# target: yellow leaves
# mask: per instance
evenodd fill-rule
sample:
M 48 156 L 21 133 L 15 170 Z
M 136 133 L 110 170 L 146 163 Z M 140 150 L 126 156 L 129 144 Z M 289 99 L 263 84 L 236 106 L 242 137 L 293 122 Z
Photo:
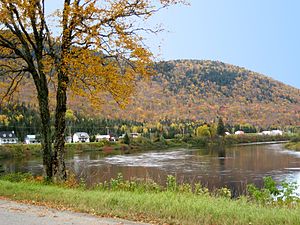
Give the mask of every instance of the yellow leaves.
M 149 133 L 149 129 L 147 127 L 143 127 L 142 129 L 143 133 Z
M 69 109 L 67 109 L 66 114 L 65 116 L 67 121 L 75 121 L 77 119 L 75 115 L 74 114 L 73 110 Z
M 122 132 L 127 132 L 129 128 L 125 125 L 122 125 L 120 129 L 121 129 Z
M 20 115 L 16 115 L 15 118 L 18 122 L 22 120 L 24 117 L 22 114 L 18 114 Z M 1 119 L 0 118 L 0 120 L 1 120 Z
M 182 4 L 189 5 L 189 2 L 184 0 L 160 0 L 161 3 L 165 5 L 176 4 Z
M 73 49 L 71 53 L 65 56 L 65 65 L 67 65 L 71 89 L 74 94 L 87 97 L 96 105 L 98 93 L 101 92 L 109 92 L 120 106 L 125 106 L 128 101 L 129 96 L 134 92 L 135 83 L 140 76 L 149 76 L 150 67 L 149 64 L 139 60 L 131 61 L 124 59 L 106 59 L 100 54 L 89 50 L 79 49 Z
M 61 43 L 66 43 L 66 51 L 61 53 L 60 57 L 62 61 L 58 69 L 68 76 L 69 80 L 69 87 L 73 95 L 78 95 L 89 99 L 93 105 L 97 105 L 97 98 L 99 105 L 103 100 L 99 98 L 99 93 L 107 91 L 122 108 L 129 102 L 129 97 L 134 93 L 136 82 L 141 78 L 147 78 L 154 74 L 152 62 L 152 53 L 144 46 L 142 33 L 148 29 L 143 27 L 143 23 L 160 7 L 156 1 L 146 0 L 114 0 L 98 1 L 94 1 L 70 1 L 70 3 L 64 5 L 64 9 L 62 15 L 61 26 L 63 33 Z M 177 3 L 180 1 L 157 1 L 165 6 Z
M 142 127 L 138 126 L 132 126 L 131 129 L 132 133 L 139 133 L 142 129 Z
M 206 125 L 201 126 L 196 129 L 196 136 L 201 137 L 210 137 L 211 135 L 210 130 L 208 126 L 209 125 L 204 124 Z
M 0 115 L 0 123 L 5 124 L 3 125 L 8 126 L 9 124 L 9 120 L 8 116 L 4 115 Z
M 16 27 L 23 33 L 19 37 L 12 32 L 1 33 L 23 52 L 27 52 L 29 58 L 34 54 L 32 58 L 33 63 L 20 59 L 14 61 L 12 60 L 8 63 L 21 70 L 25 66 L 35 70 L 36 74 L 47 74 L 47 79 L 50 90 L 49 97 L 52 102 L 58 85 L 68 89 L 68 96 L 79 96 L 96 106 L 104 102 L 101 93 L 109 93 L 122 108 L 129 103 L 131 95 L 135 93 L 137 82 L 142 78 L 148 78 L 154 74 L 153 67 L 153 56 L 150 50 L 143 44 L 143 34 L 148 31 L 145 22 L 157 10 L 163 6 L 177 3 L 182 1 L 127 0 L 108 0 L 104 1 L 90 0 L 81 1 L 71 0 L 69 4 L 66 0 L 62 11 L 57 10 L 52 16 L 60 16 L 59 28 L 52 22 L 53 18 L 47 17 L 41 7 L 42 0 L 3 0 L 0 4 L 0 23 L 16 23 Z M 14 51 L 2 46 L 1 50 L 2 54 L 13 55 Z M 11 17 L 12 4 L 21 17 L 17 19 L 17 14 Z M 38 43 L 36 33 L 41 33 L 42 43 Z M 67 78 L 60 82 L 58 75 L 63 73 Z M 38 44 L 43 46 L 37 52 L 36 49 Z M 51 30 L 55 32 L 56 36 L 52 36 Z M 8 88 L 0 85 L 1 93 L 3 88 Z

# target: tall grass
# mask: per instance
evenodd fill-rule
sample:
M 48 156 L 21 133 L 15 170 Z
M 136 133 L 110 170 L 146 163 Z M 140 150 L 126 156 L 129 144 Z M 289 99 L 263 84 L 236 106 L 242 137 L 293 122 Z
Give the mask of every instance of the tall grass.
M 59 206 L 70 209 L 83 212 L 91 213 L 102 216 L 115 216 L 134 220 L 147 221 L 152 223 L 183 224 L 191 225 L 196 224 L 257 224 L 261 225 L 268 224 L 300 224 L 300 208 L 297 206 L 292 207 L 282 206 L 269 206 L 250 202 L 245 198 L 233 200 L 229 198 L 219 197 L 203 194 L 196 194 L 189 192 L 183 192 L 171 190 L 159 191 L 130 191 L 114 189 L 104 189 L 100 187 L 93 190 L 87 190 L 83 188 L 68 188 L 60 186 L 50 185 L 46 185 L 41 183 L 26 181 L 16 183 L 5 180 L 0 180 L 0 195 L 17 200 L 28 200 L 52 206 Z M 174 187 L 171 181 L 170 182 L 170 187 Z

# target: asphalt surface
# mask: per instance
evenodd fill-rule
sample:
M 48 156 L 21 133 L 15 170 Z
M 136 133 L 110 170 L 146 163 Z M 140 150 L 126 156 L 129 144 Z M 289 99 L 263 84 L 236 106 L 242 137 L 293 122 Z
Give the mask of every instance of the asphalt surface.
M 41 206 L 30 205 L 7 200 L 0 200 L 0 225 L 148 225 L 144 223 L 139 223 L 125 220 L 108 218 L 101 218 L 82 213 L 76 213 L 68 211 L 60 211 L 53 209 Z

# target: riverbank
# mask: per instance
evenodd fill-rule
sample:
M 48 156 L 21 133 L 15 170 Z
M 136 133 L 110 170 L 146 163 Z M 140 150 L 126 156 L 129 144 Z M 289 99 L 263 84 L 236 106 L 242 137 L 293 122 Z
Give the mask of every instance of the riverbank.
M 97 151 L 105 156 L 109 155 L 126 154 L 137 152 L 141 152 L 149 150 L 161 150 L 173 148 L 200 148 L 212 146 L 227 146 L 239 144 L 246 144 L 273 143 L 287 141 L 292 137 L 288 136 L 277 136 L 259 135 L 249 134 L 247 135 L 230 135 L 223 137 L 216 137 L 212 138 L 208 137 L 200 137 L 184 136 L 173 139 L 168 139 L 160 138 L 153 140 L 143 137 L 136 138 L 131 140 L 129 145 L 121 142 L 110 142 L 106 141 L 86 143 L 68 143 L 65 145 L 67 154 L 72 154 L 76 153 Z M 42 156 L 41 144 L 14 144 L 12 145 L 0 145 L 0 157 L 3 158 L 22 157 L 37 156 Z
M 300 142 L 290 142 L 285 145 L 285 146 L 287 149 L 296 151 L 300 151 Z
M 285 148 L 290 149 L 288 150 L 300 151 L 300 134 L 298 134 L 298 135 L 291 138 L 290 142 L 285 145 Z
M 46 185 L 42 183 L 30 181 L 14 182 L 0 180 L 0 196 L 15 200 L 62 209 L 67 209 L 79 212 L 83 212 L 106 217 L 116 217 L 139 221 L 148 222 L 152 224 L 231 224 L 300 224 L 300 208 L 297 206 L 292 207 L 264 205 L 250 202 L 245 198 L 233 200 L 229 198 L 221 197 L 211 196 L 206 193 L 195 194 L 184 191 L 180 192 L 175 192 L 170 190 L 162 191 L 157 191 L 153 190 L 147 191 L 140 190 L 128 191 L 115 189 L 107 190 L 100 187 L 93 190 L 87 190 L 82 187 L 75 188 L 71 188 L 64 186 Z

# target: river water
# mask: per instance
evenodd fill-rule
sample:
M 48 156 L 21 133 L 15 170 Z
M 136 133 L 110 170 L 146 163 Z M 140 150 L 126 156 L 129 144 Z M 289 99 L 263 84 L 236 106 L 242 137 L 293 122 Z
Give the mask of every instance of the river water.
M 176 176 L 179 183 L 183 182 L 194 183 L 199 182 L 211 189 L 223 187 L 227 187 L 231 189 L 236 196 L 246 192 L 245 191 L 247 184 L 253 183 L 258 186 L 262 186 L 263 177 L 267 176 L 271 176 L 277 181 L 281 181 L 285 180 L 290 182 L 295 181 L 300 183 L 300 152 L 295 152 L 285 149 L 283 144 L 270 144 L 266 145 L 260 145 L 238 146 L 223 148 L 186 150 L 188 149 L 176 149 L 165 151 L 154 151 L 129 155 L 120 155 L 102 158 L 99 153 L 93 152 L 88 152 L 67 156 L 66 162 L 68 169 L 91 185 L 116 177 L 118 173 L 122 173 L 125 179 L 139 178 L 146 179 L 153 179 L 154 181 L 163 185 L 165 184 L 167 175 L 172 175 Z M 34 174 L 42 174 L 42 158 L 27 158 L 18 160 L 10 159 L 0 160 L 6 172 L 31 172 Z

